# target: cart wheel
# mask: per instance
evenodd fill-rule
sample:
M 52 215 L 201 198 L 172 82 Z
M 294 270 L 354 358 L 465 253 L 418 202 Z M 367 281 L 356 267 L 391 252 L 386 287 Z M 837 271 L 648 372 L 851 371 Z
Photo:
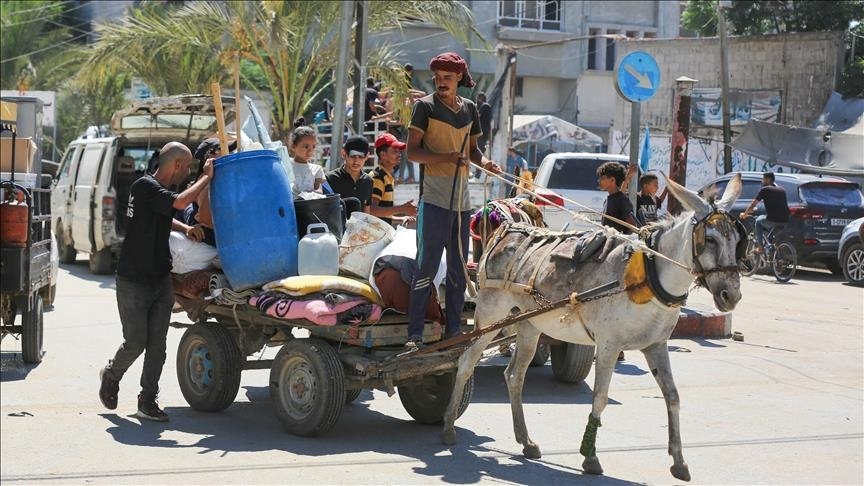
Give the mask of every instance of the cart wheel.
M 41 297 L 37 293 L 31 298 L 32 306 L 29 310 L 25 309 L 22 313 L 22 357 L 24 362 L 30 364 L 40 363 L 42 361 L 43 349 L 43 302 Z
M 111 273 L 113 265 L 113 257 L 110 248 L 105 248 L 89 255 L 89 265 L 91 272 L 98 275 Z
M 363 389 L 353 389 L 349 390 L 346 390 L 346 394 L 345 403 L 347 404 L 351 403 L 357 399 L 360 395 L 362 393 Z
M 275 358 L 270 373 L 270 390 L 278 419 L 289 433 L 300 436 L 314 436 L 323 434 L 333 428 L 340 416 L 346 401 L 344 370 L 336 352 L 327 342 L 314 338 L 291 340 L 283 346 Z
M 592 345 L 583 345 L 571 343 L 564 343 L 551 346 L 551 361 L 553 373 L 556 380 L 566 383 L 579 383 L 585 379 L 591 369 L 596 348 Z
M 530 367 L 539 367 L 544 366 L 549 359 L 551 351 L 550 349 L 550 345 L 546 343 L 538 343 L 534 356 L 529 364 Z
M 178 348 L 176 366 L 180 389 L 187 402 L 193 409 L 208 412 L 215 412 L 223 410 L 232 404 L 239 390 L 243 359 L 232 333 L 217 323 L 207 322 L 194 325 L 187 329 L 182 337 Z
M 408 414 L 418 422 L 427 425 L 436 425 L 441 424 L 452 394 L 456 372 L 455 371 L 444 374 L 426 376 L 418 378 L 418 383 L 413 385 L 398 385 L 399 398 Z M 465 412 L 472 398 L 474 387 L 474 379 L 473 374 L 464 385 L 464 392 L 457 413 L 457 418 Z

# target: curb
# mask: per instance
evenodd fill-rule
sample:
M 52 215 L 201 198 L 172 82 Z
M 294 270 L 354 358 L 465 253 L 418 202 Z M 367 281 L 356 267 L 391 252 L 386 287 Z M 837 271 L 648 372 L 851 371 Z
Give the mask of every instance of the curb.
M 732 334 L 732 316 L 730 312 L 704 311 L 686 307 L 682 307 L 679 316 L 678 322 L 672 333 L 671 338 L 691 338 L 695 337 L 708 338 L 729 338 Z

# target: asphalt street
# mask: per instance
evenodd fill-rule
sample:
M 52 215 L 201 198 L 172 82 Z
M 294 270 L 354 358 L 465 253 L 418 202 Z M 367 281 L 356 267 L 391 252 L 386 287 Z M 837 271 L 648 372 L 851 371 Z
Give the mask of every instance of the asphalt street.
M 122 381 L 118 411 L 104 410 L 98 399 L 98 372 L 122 341 L 112 277 L 91 276 L 84 260 L 62 267 L 55 308 L 45 314 L 45 358 L 37 367 L 22 364 L 19 343 L 7 335 L 0 349 L 0 480 L 4 484 L 593 484 L 603 485 L 680 483 L 669 472 L 665 406 L 641 353 L 628 351 L 626 361 L 618 364 L 597 441 L 598 456 L 605 469 L 605 476 L 584 475 L 578 448 L 590 408 L 593 372 L 582 385 L 557 384 L 548 365 L 530 370 L 525 391 L 525 411 L 530 433 L 543 452 L 541 460 L 525 460 L 513 434 L 503 373 L 507 358 L 490 355 L 477 370 L 474 399 L 457 425 L 458 446 L 446 447 L 438 441 L 439 427 L 417 425 L 403 409 L 398 397 L 365 390 L 359 399 L 348 406 L 333 432 L 318 438 L 297 438 L 282 431 L 268 394 L 268 370 L 245 371 L 236 403 L 222 413 L 209 414 L 194 411 L 185 403 L 177 384 L 174 359 L 182 329 L 170 329 L 160 401 L 172 419 L 166 424 L 143 422 L 134 417 L 141 365 L 140 358 Z M 864 408 L 864 290 L 847 285 L 824 271 L 800 271 L 789 284 L 778 284 L 769 275 L 742 279 L 743 299 L 733 314 L 732 327 L 744 335 L 742 343 L 728 339 L 674 339 L 669 342 L 674 373 L 681 397 L 682 438 L 693 484 L 864 484 Z M 711 298 L 703 289 L 691 294 L 690 305 L 710 307 Z

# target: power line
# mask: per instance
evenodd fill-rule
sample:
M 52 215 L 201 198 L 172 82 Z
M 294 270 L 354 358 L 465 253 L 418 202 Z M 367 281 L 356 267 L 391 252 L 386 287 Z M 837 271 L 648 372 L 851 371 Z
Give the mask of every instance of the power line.
M 27 57 L 31 55 L 39 53 L 55 48 L 73 41 L 90 34 L 90 32 L 86 32 L 77 36 L 43 48 L 38 50 L 27 53 L 0 61 L 0 63 L 4 63 Z
M 444 31 L 417 38 L 407 40 L 394 44 L 389 45 L 392 47 L 399 47 L 411 43 L 432 38 L 439 36 L 445 35 L 449 35 L 451 33 L 445 30 Z M 475 25 L 478 27 L 485 24 L 493 22 L 498 20 L 497 18 L 493 18 Z

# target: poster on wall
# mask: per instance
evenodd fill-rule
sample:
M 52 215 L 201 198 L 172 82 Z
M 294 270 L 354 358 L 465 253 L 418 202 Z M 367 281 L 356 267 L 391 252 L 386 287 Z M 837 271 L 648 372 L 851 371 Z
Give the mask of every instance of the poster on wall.
M 781 101 L 781 93 L 779 89 L 769 90 L 729 90 L 730 116 L 730 126 L 745 126 L 750 119 L 774 122 L 779 121 Z M 722 117 L 721 88 L 693 88 L 691 102 L 691 123 L 711 127 L 722 127 L 723 122 Z

